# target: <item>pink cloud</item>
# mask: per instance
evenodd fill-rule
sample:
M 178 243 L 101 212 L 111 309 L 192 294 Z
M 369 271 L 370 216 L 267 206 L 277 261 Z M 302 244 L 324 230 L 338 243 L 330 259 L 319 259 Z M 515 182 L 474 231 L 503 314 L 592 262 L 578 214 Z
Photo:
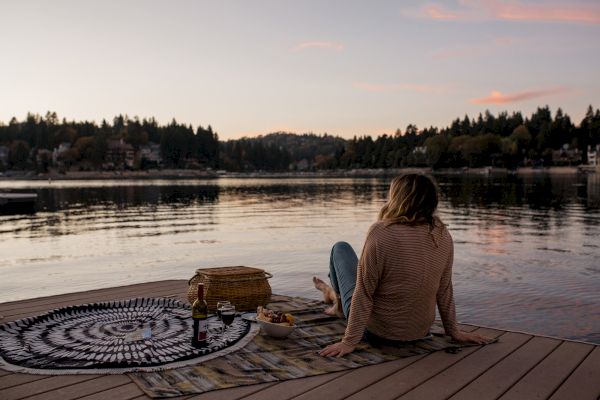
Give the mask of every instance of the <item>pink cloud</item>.
M 518 42 L 516 38 L 510 37 L 498 37 L 486 45 L 476 46 L 468 46 L 437 50 L 431 53 L 432 58 L 440 60 L 444 60 L 454 58 L 460 58 L 480 55 L 499 50 L 500 49 L 514 47 Z M 518 41 L 522 43 L 522 40 Z
M 493 104 L 497 105 L 517 102 L 537 98 L 550 96 L 562 93 L 566 93 L 572 91 L 568 88 L 560 87 L 546 89 L 525 91 L 508 94 L 501 93 L 500 91 L 492 91 L 489 96 L 469 100 L 471 104 Z
M 407 91 L 413 91 L 425 93 L 440 93 L 448 90 L 448 86 L 439 86 L 423 84 L 409 83 L 378 83 L 356 82 L 352 84 L 355 88 L 370 92 L 381 93 L 385 93 Z
M 600 24 L 600 8 L 598 5 L 590 6 L 586 6 L 575 4 L 570 4 L 560 5 L 556 4 L 538 5 L 529 5 L 521 4 L 517 1 L 511 2 L 503 2 L 496 0 L 484 0 L 483 5 L 496 19 L 534 21 L 564 22 Z
M 418 14 L 422 17 L 436 20 L 471 21 L 500 20 L 523 21 L 559 22 L 595 24 L 600 23 L 600 4 L 588 5 L 573 3 L 549 3 L 542 5 L 530 5 L 518 0 L 511 1 L 499 0 L 462 0 L 460 8 L 449 10 L 439 5 L 433 4 L 426 5 L 421 8 Z
M 306 42 L 302 42 L 294 46 L 293 50 L 297 51 L 311 48 L 330 49 L 339 51 L 344 49 L 344 45 L 340 43 L 336 42 L 326 41 L 308 41 Z
M 426 16 L 432 19 L 443 20 L 455 20 L 460 18 L 459 14 L 445 10 L 438 6 L 433 4 L 423 6 L 423 11 Z

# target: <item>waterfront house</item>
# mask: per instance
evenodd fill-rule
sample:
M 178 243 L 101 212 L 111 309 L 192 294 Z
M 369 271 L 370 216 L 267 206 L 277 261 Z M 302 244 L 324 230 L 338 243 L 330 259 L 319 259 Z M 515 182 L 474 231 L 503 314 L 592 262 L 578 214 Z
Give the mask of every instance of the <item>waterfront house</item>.
M 600 144 L 596 144 L 595 148 L 590 145 L 588 146 L 587 155 L 587 165 L 596 166 L 600 166 Z
M 62 142 L 64 143 L 60 143 L 58 147 L 53 149 L 52 154 L 52 163 L 56 165 L 62 166 L 63 162 L 62 164 L 61 156 L 70 150 L 71 146 L 71 143 L 67 142 Z
M 139 158 L 142 164 L 156 166 L 160 166 L 162 163 L 162 158 L 160 148 L 160 144 L 149 142 L 148 144 L 141 147 L 139 151 Z
M 131 169 L 133 167 L 135 159 L 135 154 L 133 146 L 127 143 L 122 139 L 110 139 L 107 144 L 107 148 L 105 160 L 106 160 L 105 167 L 120 169 L 126 168 Z
M 568 144 L 564 144 L 561 149 L 552 151 L 552 160 L 553 164 L 559 166 L 576 165 L 581 164 L 582 160 L 582 152 L 576 148 L 572 150 Z

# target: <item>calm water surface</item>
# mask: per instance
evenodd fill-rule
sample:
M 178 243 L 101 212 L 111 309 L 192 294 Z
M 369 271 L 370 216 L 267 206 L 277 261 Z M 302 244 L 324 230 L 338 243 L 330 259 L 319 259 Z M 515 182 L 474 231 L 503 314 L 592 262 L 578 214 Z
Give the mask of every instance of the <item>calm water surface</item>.
M 318 297 L 309 280 L 314 275 L 326 278 L 330 246 L 338 240 L 349 241 L 359 253 L 367 230 L 385 199 L 389 179 L 226 179 L 207 181 L 140 181 L 0 182 L 0 191 L 33 192 L 38 194 L 38 212 L 33 215 L 0 215 L 0 302 L 140 282 L 191 277 L 196 268 L 232 265 L 246 265 L 264 268 L 274 274 L 271 284 L 276 293 Z M 465 322 L 583 340 L 600 343 L 600 175 L 587 176 L 471 177 L 438 177 L 441 193 L 440 215 L 447 224 L 455 242 L 454 286 L 459 319 Z

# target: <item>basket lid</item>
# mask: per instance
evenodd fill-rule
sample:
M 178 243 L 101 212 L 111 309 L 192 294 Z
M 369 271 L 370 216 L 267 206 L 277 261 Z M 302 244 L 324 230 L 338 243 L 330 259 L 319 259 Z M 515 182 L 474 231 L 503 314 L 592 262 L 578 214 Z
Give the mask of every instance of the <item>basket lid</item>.
M 250 267 L 242 266 L 232 266 L 228 267 L 208 268 L 201 268 L 196 270 L 197 274 L 205 275 L 211 277 L 217 278 L 244 275 L 258 275 L 256 274 L 264 275 L 265 271 L 262 269 Z

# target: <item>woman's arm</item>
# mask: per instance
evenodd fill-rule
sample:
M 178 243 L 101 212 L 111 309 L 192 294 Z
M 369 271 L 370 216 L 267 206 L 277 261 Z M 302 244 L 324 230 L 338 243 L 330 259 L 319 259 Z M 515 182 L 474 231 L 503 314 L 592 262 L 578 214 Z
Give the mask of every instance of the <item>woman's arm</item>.
M 455 304 L 453 296 L 452 274 L 453 256 L 453 244 L 451 243 L 449 259 L 441 279 L 437 294 L 437 304 L 443 323 L 446 334 L 452 337 L 452 339 L 458 342 L 481 344 L 490 343 L 492 339 L 473 333 L 463 332 L 458 329 L 456 318 Z
M 453 257 L 453 244 L 451 241 L 450 245 L 450 249 L 447 262 L 442 275 L 436 296 L 437 305 L 440 313 L 446 334 L 452 337 L 458 332 L 456 317 L 455 305 L 453 295 L 452 275 Z
M 360 341 L 364 333 L 373 305 L 373 296 L 378 286 L 381 275 L 381 267 L 377 261 L 377 250 L 376 241 L 372 230 L 368 235 L 358 265 L 356 283 L 353 295 L 345 334 L 341 342 L 328 346 L 319 353 L 324 356 L 336 356 L 340 357 L 353 351 L 355 347 Z

